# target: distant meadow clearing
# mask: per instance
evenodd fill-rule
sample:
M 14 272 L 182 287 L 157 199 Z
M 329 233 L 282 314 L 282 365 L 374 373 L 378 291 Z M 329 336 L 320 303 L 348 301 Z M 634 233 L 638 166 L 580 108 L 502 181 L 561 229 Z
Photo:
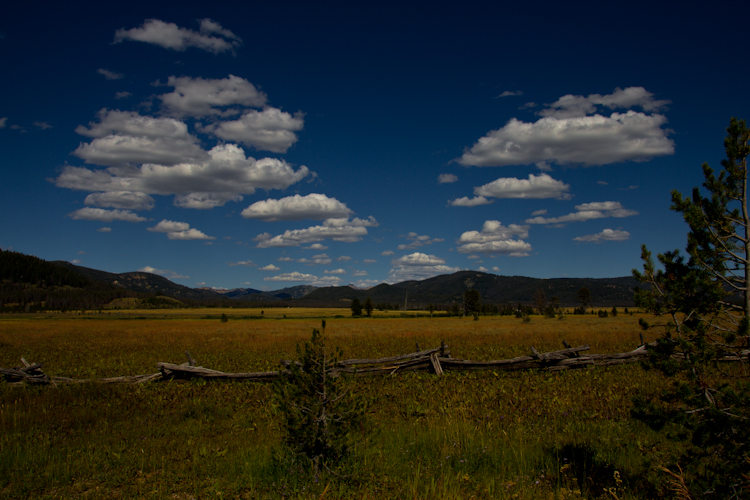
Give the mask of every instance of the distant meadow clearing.
M 674 445 L 629 416 L 632 396 L 655 393 L 666 383 L 662 375 L 636 364 L 559 372 L 448 372 L 440 378 L 426 372 L 355 378 L 352 389 L 367 403 L 367 423 L 357 437 L 353 454 L 336 474 L 311 475 L 283 449 L 280 419 L 267 382 L 154 382 L 142 385 L 105 385 L 96 383 L 55 387 L 14 387 L 0 382 L 0 497 L 5 498 L 529 498 L 653 498 L 667 493 L 667 479 L 657 466 L 670 464 Z M 21 358 L 43 364 L 46 374 L 76 378 L 96 378 L 153 373 L 157 362 L 183 363 L 187 349 L 200 366 L 228 372 L 275 371 L 281 359 L 295 359 L 297 346 L 307 340 L 325 318 L 328 345 L 342 347 L 345 358 L 378 358 L 448 344 L 453 357 L 477 360 L 503 359 L 528 354 L 532 346 L 541 352 L 562 349 L 563 339 L 572 345 L 591 345 L 590 353 L 627 352 L 640 345 L 638 315 L 610 317 L 568 315 L 562 320 L 532 316 L 529 323 L 512 317 L 484 316 L 479 318 L 379 317 L 353 319 L 349 310 L 297 309 L 217 310 L 135 311 L 31 316 L 7 315 L 0 317 L 0 367 L 18 366 Z

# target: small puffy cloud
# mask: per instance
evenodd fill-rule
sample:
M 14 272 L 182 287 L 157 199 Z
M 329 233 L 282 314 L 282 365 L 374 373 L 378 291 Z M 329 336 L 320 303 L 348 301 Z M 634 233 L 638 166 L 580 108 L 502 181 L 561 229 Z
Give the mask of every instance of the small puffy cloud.
M 570 199 L 571 195 L 567 192 L 571 186 L 555 179 L 545 173 L 538 175 L 530 174 L 528 179 L 506 178 L 500 178 L 492 182 L 474 189 L 474 193 L 480 197 L 508 198 L 519 199 L 543 199 L 547 198 L 564 199 Z
M 247 260 L 249 261 L 240 261 L 227 263 L 227 265 L 231 267 L 242 266 L 248 267 L 255 266 L 254 262 Z
M 271 199 L 256 202 L 243 210 L 241 214 L 244 218 L 264 220 L 264 221 L 297 220 L 307 219 L 322 220 L 332 218 L 348 217 L 353 211 L 343 203 L 334 198 L 330 198 L 322 194 L 313 193 L 306 196 L 295 195 L 277 200 Z
M 131 92 L 125 91 L 119 91 L 115 93 L 115 99 L 119 99 L 118 100 L 130 97 L 133 95 Z
M 306 264 L 307 265 L 327 265 L 332 262 L 331 258 L 324 254 L 314 255 L 311 259 L 304 258 L 298 259 L 297 262 Z
M 6 127 L 7 117 L 3 117 L 1 118 L 0 119 L 0 129 Z
M 109 227 L 103 227 L 96 230 L 99 232 L 107 233 L 112 231 L 113 230 Z
M 500 268 L 496 266 L 493 266 L 492 271 L 495 272 L 500 272 Z
M 483 196 L 476 196 L 472 198 L 464 197 L 449 201 L 449 206 L 470 207 L 492 204 L 495 201 L 489 200 Z
M 448 173 L 443 173 L 438 176 L 438 183 L 442 184 L 449 183 L 454 183 L 458 181 L 458 177 L 456 175 Z
M 336 258 L 337 261 L 342 262 L 347 262 L 351 260 L 353 258 L 349 256 L 340 256 Z
M 141 27 L 129 29 L 118 29 L 115 34 L 114 43 L 119 43 L 125 40 L 139 41 L 156 45 L 169 50 L 184 51 L 188 48 L 193 47 L 216 54 L 224 52 L 233 52 L 243 42 L 239 37 L 229 30 L 222 28 L 220 24 L 210 19 L 201 19 L 199 31 L 179 27 L 173 23 L 169 23 L 156 19 L 146 19 Z
M 289 257 L 281 257 L 277 259 L 277 261 L 284 262 L 293 262 L 294 260 L 293 258 Z
M 447 274 L 456 272 L 460 270 L 459 268 L 450 267 L 445 264 L 445 260 L 434 255 L 416 252 L 397 259 L 392 259 L 392 268 L 389 274 L 388 282 L 393 283 L 412 280 L 422 280 L 442 274 Z
M 364 258 L 363 263 L 368 264 L 376 263 L 378 261 L 374 259 L 365 259 Z
M 79 259 L 73 259 L 75 260 L 68 261 L 72 264 L 76 265 L 81 264 L 82 261 Z
M 519 96 L 523 95 L 523 91 L 505 91 L 496 97 L 499 98 L 513 96 Z
M 166 233 L 168 238 L 171 240 L 214 240 L 216 237 L 209 236 L 198 230 L 190 227 L 188 223 L 172 221 L 166 219 L 159 222 L 155 227 L 147 228 L 148 231 Z
M 528 224 L 564 224 L 570 222 L 576 222 L 610 217 L 621 218 L 638 215 L 638 211 L 624 209 L 619 202 L 608 201 L 606 202 L 598 202 L 586 203 L 575 206 L 576 212 L 564 216 L 551 218 L 539 217 L 530 218 L 525 221 Z
M 210 79 L 169 76 L 166 86 L 175 87 L 173 92 L 160 95 L 164 109 L 168 114 L 176 117 L 189 116 L 197 118 L 211 116 L 222 116 L 235 115 L 241 112 L 237 107 L 263 107 L 267 101 L 267 96 L 247 80 L 230 74 L 226 79 Z
M 483 266 L 481 266 L 476 269 L 481 272 L 486 272 L 484 273 L 488 272 L 488 269 Z
M 338 275 L 342 274 L 346 274 L 346 272 L 344 269 L 340 268 L 339 269 L 329 270 L 325 270 L 324 273 L 329 274 L 336 274 Z
M 189 276 L 180 275 L 174 271 L 170 270 L 162 270 L 154 268 L 150 266 L 146 266 L 139 269 L 137 271 L 142 272 L 159 275 L 165 277 L 169 279 L 189 279 Z
M 354 218 L 350 220 L 346 218 L 336 218 L 326 219 L 321 225 L 309 227 L 305 229 L 287 230 L 283 234 L 275 236 L 265 233 L 258 235 L 255 239 L 258 248 L 286 247 L 297 246 L 329 239 L 341 242 L 354 242 L 359 241 L 367 234 L 367 227 L 378 226 L 377 222 L 372 216 L 367 219 Z
M 42 122 L 36 121 L 32 123 L 34 124 L 33 125 L 40 129 L 45 130 L 53 128 L 53 126 L 46 122 Z
M 149 231 L 156 232 L 161 232 L 165 233 L 188 230 L 190 226 L 188 223 L 182 222 L 178 222 L 165 219 L 159 222 L 156 226 L 152 228 L 148 228 Z
M 409 232 L 406 237 L 406 239 L 411 242 L 408 244 L 402 244 L 398 246 L 398 250 L 402 250 L 415 249 L 421 247 L 425 245 L 431 245 L 431 244 L 445 241 L 441 238 L 431 238 L 427 235 L 419 235 L 414 232 Z
M 534 216 L 539 216 L 543 215 L 547 213 L 547 209 L 541 209 L 539 210 L 533 211 L 531 215 Z
M 124 191 L 112 191 L 108 192 L 94 193 L 87 196 L 84 202 L 87 205 L 102 207 L 116 208 L 130 210 L 151 210 L 154 205 L 154 199 L 150 196 L 144 193 Z
M 117 220 L 131 222 L 140 222 L 148 220 L 128 210 L 115 209 L 113 210 L 108 210 L 100 208 L 94 208 L 86 207 L 76 210 L 68 215 L 75 220 L 88 220 L 106 222 L 111 222 Z
M 264 278 L 264 281 L 291 282 L 313 282 L 318 280 L 319 278 L 313 275 L 300 273 L 295 271 L 291 273 L 284 273 L 276 276 Z
M 225 204 L 230 201 L 241 202 L 244 196 L 234 193 L 191 193 L 183 195 L 175 195 L 173 204 L 181 208 L 204 209 L 211 209 Z
M 304 114 L 299 112 L 293 115 L 275 108 L 268 107 L 262 111 L 252 110 L 245 112 L 238 120 L 216 122 L 200 128 L 202 132 L 213 134 L 223 140 L 241 143 L 259 150 L 263 150 L 278 153 L 285 153 L 298 139 L 296 132 L 302 130 L 304 125 Z
M 487 220 L 483 225 L 481 232 L 475 231 L 468 231 L 463 233 L 458 240 L 458 253 L 498 254 L 514 256 L 526 256 L 532 249 L 531 245 L 522 239 L 528 238 L 528 226 L 523 226 L 512 224 L 507 227 L 495 220 Z
M 580 117 L 595 113 L 598 105 L 611 109 L 629 109 L 635 107 L 640 107 L 646 112 L 657 112 L 663 110 L 671 101 L 654 99 L 654 94 L 647 91 L 642 87 L 629 87 L 621 90 L 618 86 L 613 93 L 608 95 L 592 94 L 586 97 L 579 95 L 568 94 L 560 98 L 538 114 L 542 116 L 552 116 L 558 118 L 565 118 Z
M 260 270 L 265 271 L 277 271 L 281 269 L 279 267 L 272 264 L 270 264 L 266 266 L 260 268 Z
M 604 229 L 601 233 L 582 236 L 573 238 L 574 241 L 585 242 L 600 243 L 606 241 L 624 241 L 629 239 L 630 235 L 627 231 L 620 230 Z
M 364 270 L 356 270 L 351 274 L 355 277 L 360 277 L 367 276 L 368 274 L 368 272 Z
M 305 249 L 318 250 L 324 250 L 328 249 L 328 247 L 319 243 L 316 243 L 304 248 L 307 248 Z
M 387 256 L 394 255 L 394 251 L 390 250 L 387 250 L 382 252 L 381 253 L 382 256 Z
M 336 286 L 341 285 L 342 279 L 336 276 L 325 276 L 311 282 L 311 286 L 321 287 Z
M 353 284 L 356 288 L 363 289 L 368 289 L 380 283 L 378 280 L 359 280 L 353 283 Z
M 123 78 L 124 74 L 112 71 L 102 68 L 101 68 L 97 70 L 97 73 L 105 77 L 105 79 L 110 80 L 118 80 Z
M 600 181 L 602 180 L 598 181 L 597 180 L 597 184 L 604 185 L 609 185 L 609 183 L 605 181 Z
M 167 233 L 167 237 L 171 240 L 182 240 L 186 241 L 193 240 L 214 240 L 216 237 L 209 236 L 199 230 L 192 228 L 184 231 L 171 232 Z

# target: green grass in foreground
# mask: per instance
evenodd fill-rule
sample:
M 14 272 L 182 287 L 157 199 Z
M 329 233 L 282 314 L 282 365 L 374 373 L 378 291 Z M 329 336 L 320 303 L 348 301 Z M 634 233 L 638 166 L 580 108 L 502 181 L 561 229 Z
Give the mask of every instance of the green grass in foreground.
M 352 459 L 335 475 L 312 476 L 282 450 L 279 423 L 268 385 L 248 383 L 167 382 L 140 386 L 111 386 L 91 384 L 53 388 L 13 387 L 0 383 L 0 498 L 321 498 L 615 498 L 604 489 L 611 487 L 618 498 L 654 498 L 664 493 L 664 478 L 655 467 L 670 460 L 672 446 L 628 416 L 631 396 L 656 391 L 662 382 L 661 375 L 630 366 L 556 373 L 453 372 L 439 378 L 424 372 L 355 380 L 355 389 L 368 403 L 371 432 L 364 428 Z M 131 352 L 134 360 L 147 359 L 146 352 L 178 355 L 177 344 L 205 337 L 199 361 L 207 367 L 218 367 L 204 360 L 213 356 L 220 365 L 241 349 L 241 338 L 247 340 L 242 358 L 255 365 L 263 356 L 273 364 L 311 334 L 305 323 L 289 320 L 289 330 L 259 330 L 256 322 L 211 326 L 197 320 L 171 322 L 166 336 L 157 322 L 127 322 L 126 333 L 119 333 L 123 322 L 99 324 L 107 339 L 94 336 L 87 324 L 72 324 L 73 330 L 48 331 L 38 325 L 49 321 L 29 322 L 27 341 L 16 336 L 20 324 L 0 323 L 0 367 L 13 362 L 5 355 L 34 351 L 34 361 L 50 356 L 55 360 L 55 374 L 65 375 L 87 362 L 91 373 L 113 376 L 111 364 Z M 434 343 L 429 335 L 453 332 L 449 342 L 470 355 L 491 351 L 496 354 L 558 345 L 557 333 L 599 346 L 599 353 L 624 342 L 606 338 L 614 331 L 629 331 L 627 320 L 583 322 L 534 319 L 531 325 L 482 318 L 479 322 L 420 320 L 377 322 L 377 338 L 364 321 L 329 322 L 332 343 L 342 342 L 346 355 L 378 355 L 402 352 L 417 339 L 425 345 Z M 126 359 L 120 366 L 144 373 L 136 368 Z M 200 322 L 199 333 L 184 333 Z

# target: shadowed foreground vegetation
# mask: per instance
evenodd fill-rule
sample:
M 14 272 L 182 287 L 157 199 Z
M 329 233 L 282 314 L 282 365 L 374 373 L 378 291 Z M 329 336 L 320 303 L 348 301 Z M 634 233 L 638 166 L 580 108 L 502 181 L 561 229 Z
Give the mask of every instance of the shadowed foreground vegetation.
M 164 382 L 137 386 L 92 384 L 58 387 L 12 387 L 0 382 L 0 498 L 174 498 L 527 498 L 654 498 L 668 494 L 668 478 L 657 467 L 670 465 L 676 446 L 629 416 L 632 396 L 657 393 L 665 382 L 661 373 L 630 365 L 556 373 L 449 372 L 443 378 L 424 373 L 355 379 L 355 390 L 367 406 L 367 422 L 358 433 L 353 454 L 335 475 L 325 472 L 315 475 L 283 450 L 280 418 L 267 383 Z M 157 361 L 182 362 L 187 348 L 201 366 L 224 371 L 258 371 L 276 368 L 280 359 L 294 358 L 296 344 L 309 340 L 312 329 L 321 325 L 318 319 L 257 320 L 175 319 L 0 319 L 0 366 L 17 366 L 20 357 L 45 364 L 46 374 L 83 378 L 151 373 Z M 328 344 L 343 347 L 345 357 L 382 357 L 413 351 L 417 341 L 423 348 L 448 343 L 454 357 L 482 360 L 506 358 L 528 353 L 532 345 L 542 352 L 561 348 L 563 338 L 573 345 L 590 344 L 592 353 L 629 351 L 639 344 L 637 320 L 631 317 L 568 316 L 564 321 L 535 317 L 529 324 L 509 317 L 417 319 L 327 319 Z

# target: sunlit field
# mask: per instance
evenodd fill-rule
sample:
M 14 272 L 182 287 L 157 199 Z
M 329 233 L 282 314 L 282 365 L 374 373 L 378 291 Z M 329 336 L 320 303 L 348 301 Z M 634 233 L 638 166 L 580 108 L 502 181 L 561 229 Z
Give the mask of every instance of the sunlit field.
M 143 385 L 88 384 L 54 387 L 13 387 L 0 382 L 0 498 L 526 498 L 641 498 L 653 498 L 666 491 L 657 466 L 669 462 L 670 447 L 629 415 L 631 397 L 660 390 L 662 375 L 633 365 L 560 372 L 448 372 L 442 377 L 422 372 L 355 379 L 353 390 L 368 404 L 368 427 L 362 429 L 353 455 L 336 474 L 311 475 L 283 451 L 280 425 L 268 382 L 155 382 Z M 325 317 L 328 343 L 343 348 L 344 357 L 384 357 L 448 343 L 453 357 L 479 360 L 502 359 L 529 353 L 532 346 L 540 351 L 561 350 L 563 338 L 573 345 L 590 344 L 592 353 L 630 351 L 640 344 L 636 314 L 605 318 L 568 315 L 562 320 L 532 316 L 530 323 L 511 317 L 450 318 L 378 317 L 353 319 L 349 310 L 278 309 L 258 310 L 208 310 L 149 311 L 0 317 L 0 367 L 19 366 L 21 357 L 44 365 L 45 374 L 77 378 L 95 378 L 154 373 L 157 361 L 183 363 L 187 349 L 201 366 L 224 371 L 249 372 L 277 369 L 280 359 L 293 359 L 296 345 L 307 340 Z

